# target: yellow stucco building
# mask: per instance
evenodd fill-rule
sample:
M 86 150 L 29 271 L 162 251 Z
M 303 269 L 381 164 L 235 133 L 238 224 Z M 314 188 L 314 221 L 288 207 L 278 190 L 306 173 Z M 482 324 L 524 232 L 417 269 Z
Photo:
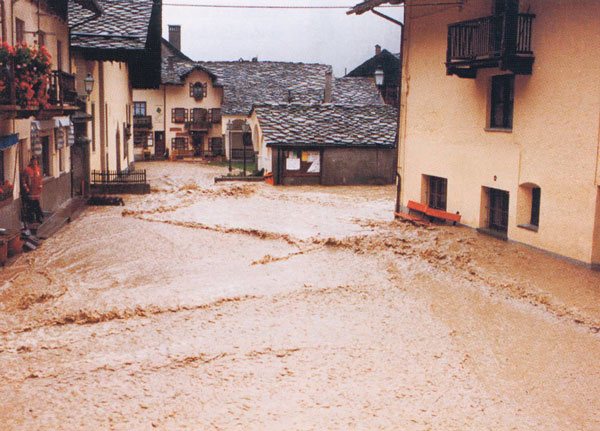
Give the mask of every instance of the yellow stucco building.
M 538 248 L 596 267 L 600 267 L 600 55 L 600 2 L 593 0 L 471 0 L 452 5 L 427 5 L 423 0 L 405 0 L 405 10 L 398 174 L 401 179 L 400 202 L 405 210 L 411 201 L 459 214 L 466 225 Z M 370 0 L 357 5 L 353 11 L 361 13 L 387 1 Z

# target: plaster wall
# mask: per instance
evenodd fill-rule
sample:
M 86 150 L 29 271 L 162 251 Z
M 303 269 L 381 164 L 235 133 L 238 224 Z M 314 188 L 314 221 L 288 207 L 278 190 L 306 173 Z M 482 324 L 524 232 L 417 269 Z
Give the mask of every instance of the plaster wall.
M 166 146 L 172 154 L 172 139 L 179 136 L 188 137 L 188 147 L 191 147 L 191 136 L 186 130 L 184 123 L 173 123 L 171 113 L 173 108 L 185 108 L 189 110 L 196 108 L 202 108 L 206 109 L 221 108 L 222 104 L 222 89 L 213 85 L 212 78 L 205 72 L 201 70 L 193 70 L 187 77 L 183 85 L 170 85 L 162 86 L 164 94 L 164 113 L 166 121 L 165 137 L 166 141 Z M 189 85 L 198 82 L 207 83 L 207 95 L 200 100 L 196 99 L 190 95 Z M 210 123 L 208 130 L 204 139 L 204 150 L 208 149 L 208 137 L 222 137 L 221 123 Z
M 45 45 L 51 56 L 52 70 L 58 70 L 57 47 L 59 41 L 61 44 L 61 70 L 69 72 L 69 40 L 67 23 L 57 16 L 49 9 L 44 7 L 41 1 L 42 8 L 38 11 L 37 2 L 25 1 L 6 1 L 5 3 L 7 18 L 7 29 L 10 36 L 9 40 L 12 45 L 16 44 L 14 19 L 19 19 L 24 21 L 25 36 L 25 41 L 30 47 L 34 44 L 38 44 L 38 30 L 44 32 Z
M 482 206 L 482 186 L 508 191 L 510 195 L 508 237 L 515 240 L 587 263 L 593 263 L 592 252 L 598 240 L 594 240 L 594 228 L 597 222 L 599 122 L 600 116 L 600 57 L 589 53 L 600 51 L 600 3 L 592 0 L 567 1 L 555 0 L 521 1 L 520 9 L 537 15 L 533 24 L 533 48 L 535 59 L 532 76 L 515 76 L 514 117 L 512 132 L 488 130 L 491 77 L 506 72 L 495 69 L 480 69 L 476 79 L 463 79 L 445 74 L 447 24 L 492 14 L 492 1 L 479 0 L 465 3 L 462 7 L 407 8 L 401 117 L 402 134 L 399 150 L 399 171 L 403 179 L 401 201 L 404 206 L 408 200 L 423 201 L 423 174 L 448 178 L 447 211 L 461 211 L 463 223 L 475 227 L 485 227 L 485 210 Z M 533 185 L 541 187 L 540 223 L 537 232 L 518 227 L 524 211 L 522 185 Z
M 91 94 L 87 112 L 93 115 L 93 119 L 89 124 L 88 135 L 92 139 L 90 155 L 90 170 L 106 170 L 127 169 L 133 161 L 133 137 L 126 137 L 124 125 L 132 123 L 132 90 L 129 79 L 129 73 L 127 64 L 123 62 L 112 62 L 86 61 L 87 72 L 91 73 L 95 81 L 94 89 Z

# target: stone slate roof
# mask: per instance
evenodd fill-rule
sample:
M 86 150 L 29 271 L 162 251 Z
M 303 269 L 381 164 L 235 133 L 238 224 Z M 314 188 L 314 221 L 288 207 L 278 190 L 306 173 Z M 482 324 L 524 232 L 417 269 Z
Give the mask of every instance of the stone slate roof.
M 281 104 L 279 105 L 257 105 L 253 109 L 257 116 L 267 145 L 316 146 L 344 146 L 363 145 L 372 146 L 376 145 L 391 147 L 395 145 L 397 128 L 397 112 L 395 108 L 386 105 L 354 106 L 326 104 L 316 105 Z
M 332 96 L 332 103 L 340 105 L 380 105 L 384 104 L 380 93 L 373 79 L 362 77 L 345 77 L 343 78 L 336 78 L 334 81 Z
M 306 102 L 317 99 L 317 93 L 321 99 L 325 85 L 326 73 L 331 71 L 331 66 L 320 64 L 314 64 L 262 61 L 231 61 L 229 62 L 197 62 L 202 66 L 213 73 L 218 77 L 217 82 L 224 87 L 223 114 L 228 115 L 247 115 L 250 111 L 253 104 L 280 103 L 286 102 L 291 99 Z
M 152 12 L 153 0 L 97 0 L 103 11 L 98 18 L 85 22 L 90 17 L 90 13 L 80 5 L 69 1 L 69 26 L 74 27 L 71 33 L 71 44 L 72 48 L 89 49 L 106 49 L 141 50 L 145 49 Z
M 181 85 L 189 72 L 198 67 L 216 76 L 215 85 L 224 86 L 223 115 L 247 115 L 254 104 L 279 104 L 284 103 L 317 104 L 323 103 L 323 99 L 327 73 L 331 71 L 331 65 L 280 62 L 254 62 L 250 61 L 220 62 L 191 62 L 177 56 L 172 56 L 162 61 L 162 84 Z M 380 94 L 372 79 L 366 78 L 334 78 L 332 82 L 332 100 L 333 104 L 356 105 L 383 105 Z

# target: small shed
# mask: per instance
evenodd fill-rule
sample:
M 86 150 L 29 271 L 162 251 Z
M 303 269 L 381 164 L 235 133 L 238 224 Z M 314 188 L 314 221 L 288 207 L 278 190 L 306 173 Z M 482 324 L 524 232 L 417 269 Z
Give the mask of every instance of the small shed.
M 393 184 L 395 180 L 397 153 L 396 149 L 397 131 L 397 112 L 395 108 L 384 105 L 349 106 L 329 104 L 311 105 L 289 104 L 254 106 L 251 115 L 253 139 L 258 147 L 262 168 L 273 173 L 274 184 L 290 185 L 309 184 L 334 185 L 379 184 Z

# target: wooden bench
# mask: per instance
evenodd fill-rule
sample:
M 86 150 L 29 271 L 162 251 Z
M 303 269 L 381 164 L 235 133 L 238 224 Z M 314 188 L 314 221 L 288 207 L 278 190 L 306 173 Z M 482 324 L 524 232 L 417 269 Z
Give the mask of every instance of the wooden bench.
M 460 222 L 461 218 L 461 214 L 455 214 L 451 213 L 441 210 L 428 207 L 427 205 L 412 201 L 408 200 L 407 206 L 410 210 L 415 211 L 434 218 L 442 219 L 454 222 Z

